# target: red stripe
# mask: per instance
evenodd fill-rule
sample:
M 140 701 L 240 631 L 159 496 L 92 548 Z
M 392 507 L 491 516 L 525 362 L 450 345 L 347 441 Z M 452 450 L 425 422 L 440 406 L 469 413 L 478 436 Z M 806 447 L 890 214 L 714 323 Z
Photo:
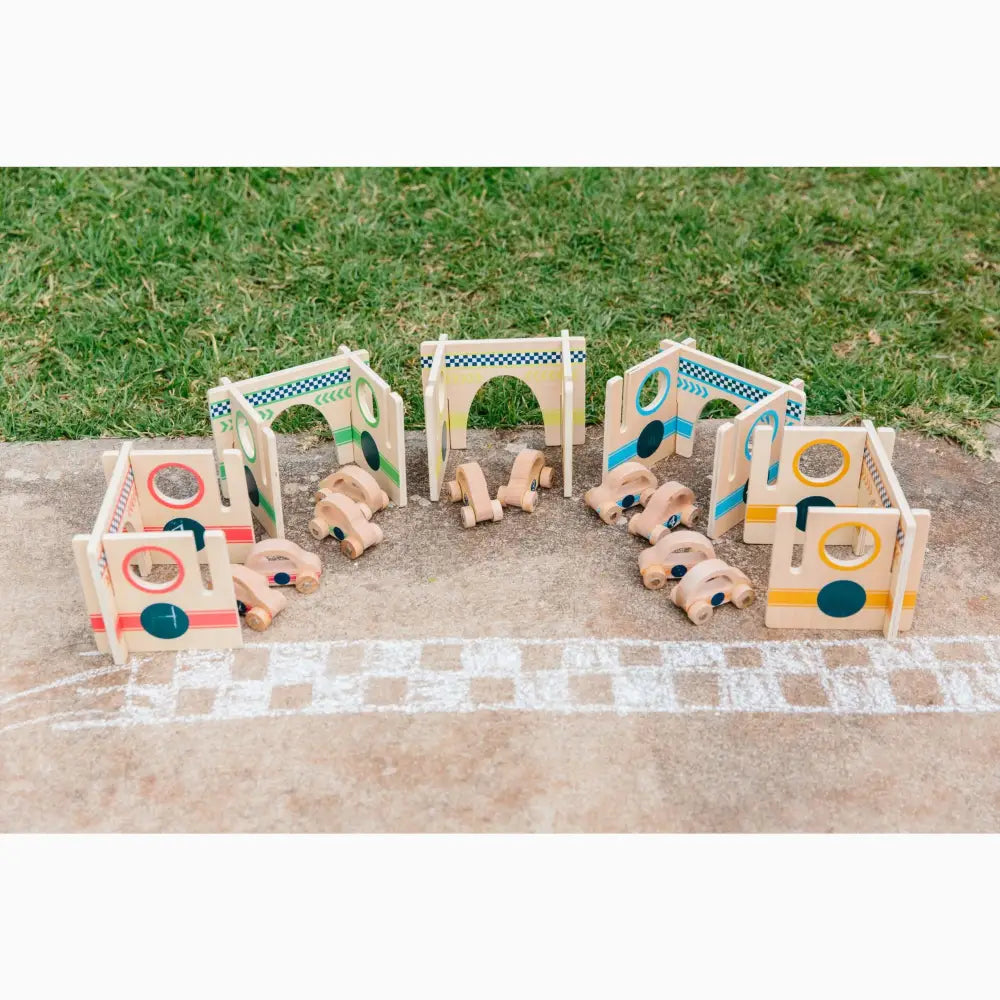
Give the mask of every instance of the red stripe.
M 239 627 L 239 617 L 236 609 L 226 610 L 187 611 L 190 628 L 216 628 Z M 116 621 L 116 633 L 120 635 L 122 631 L 143 631 L 140 613 L 121 614 Z M 105 624 L 102 616 L 98 613 L 90 615 L 91 627 L 96 632 L 106 632 Z
M 223 531 L 227 543 L 253 543 L 255 539 L 254 531 L 252 526 L 205 526 L 205 531 Z M 163 531 L 163 526 L 146 525 L 143 530 L 152 531 Z

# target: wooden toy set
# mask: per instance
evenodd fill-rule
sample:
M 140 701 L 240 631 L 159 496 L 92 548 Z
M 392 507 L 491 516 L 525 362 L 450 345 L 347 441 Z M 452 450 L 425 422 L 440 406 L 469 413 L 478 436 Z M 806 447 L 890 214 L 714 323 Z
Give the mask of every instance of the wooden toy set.
M 628 523 L 628 533 L 649 543 L 637 558 L 641 583 L 655 591 L 674 581 L 670 600 L 700 626 L 724 603 L 746 609 L 756 596 L 745 573 L 717 558 L 712 541 L 742 522 L 744 543 L 773 545 L 764 622 L 771 628 L 881 629 L 889 639 L 912 625 L 928 533 L 930 512 L 910 509 L 891 466 L 894 431 L 872 427 L 804 427 L 805 399 L 802 380 L 784 383 L 696 350 L 694 341 L 661 341 L 659 353 L 606 383 L 602 482 L 584 493 L 584 501 L 606 525 Z M 340 467 L 318 484 L 309 532 L 317 541 L 333 537 L 352 560 L 385 539 L 374 517 L 391 503 L 406 506 L 406 478 L 402 399 L 368 366 L 368 353 L 343 347 L 331 358 L 237 382 L 225 378 L 207 394 L 216 454 L 208 450 L 138 450 L 127 444 L 103 457 L 107 489 L 91 533 L 74 537 L 73 548 L 96 643 L 120 664 L 132 653 L 162 649 L 235 647 L 242 645 L 241 615 L 251 629 L 264 630 L 288 605 L 288 594 L 313 595 L 321 584 L 322 560 L 286 540 L 273 419 L 293 404 L 318 407 L 332 430 Z M 573 446 L 584 442 L 585 340 L 563 331 L 560 337 L 424 342 L 420 348 L 431 499 L 461 501 L 462 527 L 503 520 L 505 506 L 534 512 L 540 489 L 552 487 L 554 476 L 543 451 L 525 448 L 514 460 L 508 480 L 492 498 L 482 469 L 475 461 L 459 464 L 453 480 L 444 482 L 450 451 L 465 449 L 469 408 L 480 386 L 497 375 L 513 375 L 530 386 L 542 413 L 546 446 L 561 445 L 564 497 L 572 496 Z M 700 515 L 693 490 L 673 479 L 660 485 L 653 469 L 668 456 L 691 457 L 697 418 L 710 399 L 732 400 L 743 412 L 717 429 L 706 533 L 691 529 Z M 835 451 L 837 469 L 816 475 L 804 461 L 818 445 Z M 254 520 L 269 537 L 255 543 Z M 797 544 L 804 552 L 799 566 L 791 560 Z

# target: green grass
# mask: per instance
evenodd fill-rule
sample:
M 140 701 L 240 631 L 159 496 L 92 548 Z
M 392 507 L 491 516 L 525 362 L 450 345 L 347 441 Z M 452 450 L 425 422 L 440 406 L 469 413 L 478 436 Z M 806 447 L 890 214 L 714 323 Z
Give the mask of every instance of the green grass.
M 1000 176 L 992 170 L 277 170 L 0 170 L 0 437 L 10 441 L 115 435 L 208 434 L 204 392 L 224 374 L 236 379 L 324 357 L 341 343 L 369 349 L 373 365 L 405 398 L 408 426 L 423 426 L 417 344 L 445 332 L 457 338 L 550 335 L 566 327 L 588 341 L 588 423 L 601 420 L 605 380 L 652 353 L 661 337 L 696 337 L 700 348 L 781 379 L 805 378 L 811 413 L 835 413 L 947 436 L 975 449 L 981 447 L 980 425 L 1000 403 Z M 525 392 L 503 379 L 484 390 L 473 411 L 473 426 L 510 425 L 524 416 Z M 305 428 L 313 418 L 302 408 L 283 421 L 284 428 Z

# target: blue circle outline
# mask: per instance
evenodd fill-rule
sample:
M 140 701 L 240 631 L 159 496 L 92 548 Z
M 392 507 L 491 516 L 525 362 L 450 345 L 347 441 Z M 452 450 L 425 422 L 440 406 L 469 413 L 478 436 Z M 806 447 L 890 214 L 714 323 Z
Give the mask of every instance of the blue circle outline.
M 671 382 L 671 373 L 664 367 L 658 366 L 647 373 L 639 385 L 635 399 L 635 407 L 638 413 L 644 416 L 650 416 L 657 412 L 665 401 L 669 393 Z M 653 404 L 648 408 L 644 408 L 639 402 L 643 389 L 650 378 L 658 373 L 662 373 L 664 377 L 664 386 L 654 399 Z
M 772 443 L 777 435 L 779 424 L 779 416 L 775 410 L 769 409 L 758 416 L 751 426 L 745 440 L 745 454 L 747 461 L 752 461 L 751 448 L 752 439 L 757 425 L 769 417 L 773 417 L 773 421 L 767 420 L 768 424 L 772 425 Z

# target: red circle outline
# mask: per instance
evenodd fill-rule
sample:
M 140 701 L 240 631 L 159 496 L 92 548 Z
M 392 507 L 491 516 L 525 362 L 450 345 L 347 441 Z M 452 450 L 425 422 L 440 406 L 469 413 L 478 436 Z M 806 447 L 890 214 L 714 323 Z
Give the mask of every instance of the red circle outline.
M 177 555 L 164 547 L 153 545 L 144 545 L 131 550 L 124 558 L 122 564 L 122 573 L 126 580 L 137 589 L 145 593 L 154 594 L 165 594 L 177 589 L 183 581 L 185 573 L 183 565 Z M 177 578 L 173 581 L 160 585 L 145 586 L 139 578 L 132 572 L 130 565 L 138 554 L 146 551 L 162 553 L 169 557 L 177 567 L 178 571 Z
M 201 476 L 192 467 L 176 462 L 166 462 L 156 466 L 151 470 L 147 479 L 147 489 L 151 496 L 160 504 L 171 509 L 188 509 L 196 505 L 205 497 L 205 484 Z M 167 500 L 155 485 L 154 480 L 157 473 L 166 468 L 178 468 L 187 471 L 194 476 L 198 484 L 198 491 L 191 500 L 179 503 Z

